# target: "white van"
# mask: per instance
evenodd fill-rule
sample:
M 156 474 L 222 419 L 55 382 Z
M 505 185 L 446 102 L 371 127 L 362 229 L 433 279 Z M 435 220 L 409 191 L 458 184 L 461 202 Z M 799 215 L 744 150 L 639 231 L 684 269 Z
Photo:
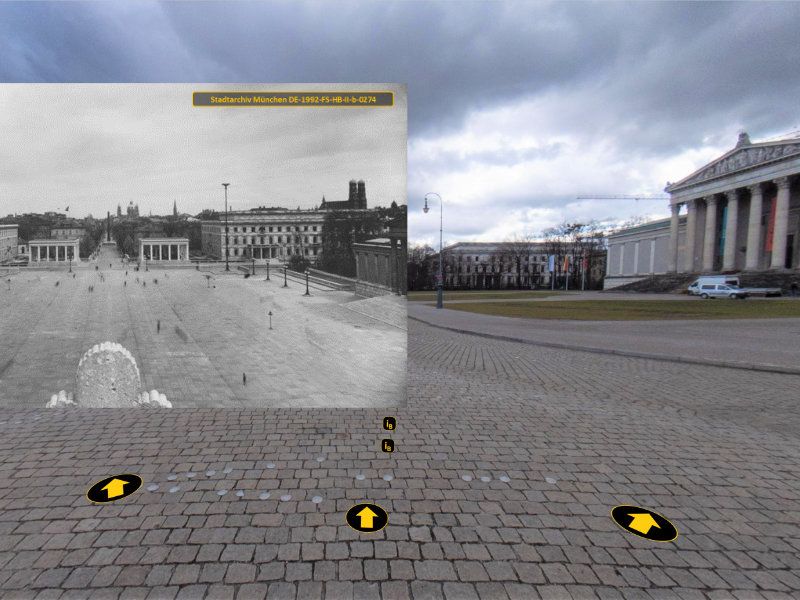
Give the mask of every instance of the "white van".
M 712 276 L 702 276 L 693 282 L 688 287 L 688 293 L 691 295 L 699 295 L 700 293 L 701 286 L 706 285 L 725 285 L 738 287 L 740 286 L 739 277 L 735 275 L 714 275 Z

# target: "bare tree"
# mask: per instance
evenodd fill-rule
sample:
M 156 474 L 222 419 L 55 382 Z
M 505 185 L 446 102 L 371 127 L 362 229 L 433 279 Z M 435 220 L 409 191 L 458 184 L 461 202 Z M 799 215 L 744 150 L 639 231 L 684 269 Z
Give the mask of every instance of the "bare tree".
M 433 267 L 435 263 L 433 259 L 436 254 L 435 250 L 431 247 L 427 245 L 416 245 L 409 249 L 407 267 L 408 289 L 414 291 L 429 289 L 435 287 Z
M 604 264 L 605 258 L 605 232 L 599 222 L 592 221 L 587 223 L 571 223 L 565 222 L 546 230 L 542 233 L 548 254 L 555 256 L 555 271 L 554 276 L 558 277 L 560 273 L 569 278 L 573 289 L 579 286 L 579 277 L 582 270 L 589 274 L 589 288 L 593 283 L 593 278 L 591 274 L 596 272 L 600 261 Z M 569 257 L 571 263 L 566 273 L 562 273 L 566 257 Z
M 535 248 L 535 237 L 529 233 L 523 233 L 521 234 L 516 234 L 499 245 L 496 252 L 501 262 L 501 270 L 503 263 L 508 263 L 515 269 L 516 275 L 516 285 L 517 289 L 522 289 L 522 279 L 523 263 L 526 263 L 525 271 L 528 272 L 529 268 L 527 263 Z

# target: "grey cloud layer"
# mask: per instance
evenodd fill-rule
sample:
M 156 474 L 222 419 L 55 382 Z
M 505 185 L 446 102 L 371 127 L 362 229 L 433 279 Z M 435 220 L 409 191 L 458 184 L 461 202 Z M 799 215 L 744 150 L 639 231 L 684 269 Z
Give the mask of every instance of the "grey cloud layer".
M 395 81 L 408 83 L 410 140 L 432 139 L 465 129 L 471 117 L 499 107 L 540 100 L 546 106 L 548 118 L 534 132 L 557 132 L 589 146 L 601 139 L 612 161 L 667 157 L 704 145 L 730 147 L 731 130 L 744 126 L 755 139 L 800 126 L 796 99 L 800 96 L 800 43 L 800 3 L 751 3 L 405 3 L 178 3 L 158 4 L 0 4 L 0 57 L 0 79 L 11 81 Z M 511 150 L 472 154 L 442 153 L 425 166 L 425 178 L 409 172 L 410 209 L 415 210 L 428 182 L 463 168 L 465 159 L 485 164 L 519 164 L 536 158 Z M 530 133 L 528 124 L 520 122 L 516 128 Z

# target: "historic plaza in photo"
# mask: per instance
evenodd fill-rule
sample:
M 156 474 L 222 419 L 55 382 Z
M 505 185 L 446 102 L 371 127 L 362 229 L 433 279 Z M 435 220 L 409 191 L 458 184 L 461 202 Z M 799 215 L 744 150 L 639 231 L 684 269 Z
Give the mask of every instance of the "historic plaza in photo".
M 395 405 L 405 402 L 406 364 L 405 300 L 395 295 L 367 299 L 355 296 L 353 292 L 312 287 L 305 297 L 305 286 L 297 276 L 289 278 L 285 288 L 282 269 L 272 268 L 269 282 L 263 266 L 249 279 L 234 264 L 227 273 L 222 262 L 199 271 L 191 263 L 180 267 L 149 261 L 148 271 L 122 265 L 116 246 L 104 245 L 97 260 L 72 265 L 72 274 L 65 263 L 58 270 L 27 268 L 16 274 L 3 276 L 2 295 L 3 314 L 0 325 L 0 406 L 39 408 L 61 390 L 72 391 L 79 359 L 93 345 L 108 341 L 119 343 L 131 352 L 138 365 L 144 387 L 164 394 L 174 407 L 359 407 Z

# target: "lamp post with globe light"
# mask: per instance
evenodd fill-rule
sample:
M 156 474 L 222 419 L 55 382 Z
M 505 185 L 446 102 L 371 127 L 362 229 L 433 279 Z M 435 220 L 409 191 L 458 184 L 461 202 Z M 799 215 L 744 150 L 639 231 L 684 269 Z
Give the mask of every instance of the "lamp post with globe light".
M 443 309 L 443 226 L 443 203 L 439 193 L 427 193 L 424 198 L 425 202 L 423 210 L 426 214 L 429 212 L 428 197 L 432 195 L 438 197 L 440 208 L 440 236 L 439 269 L 437 280 L 437 298 L 436 309 Z

